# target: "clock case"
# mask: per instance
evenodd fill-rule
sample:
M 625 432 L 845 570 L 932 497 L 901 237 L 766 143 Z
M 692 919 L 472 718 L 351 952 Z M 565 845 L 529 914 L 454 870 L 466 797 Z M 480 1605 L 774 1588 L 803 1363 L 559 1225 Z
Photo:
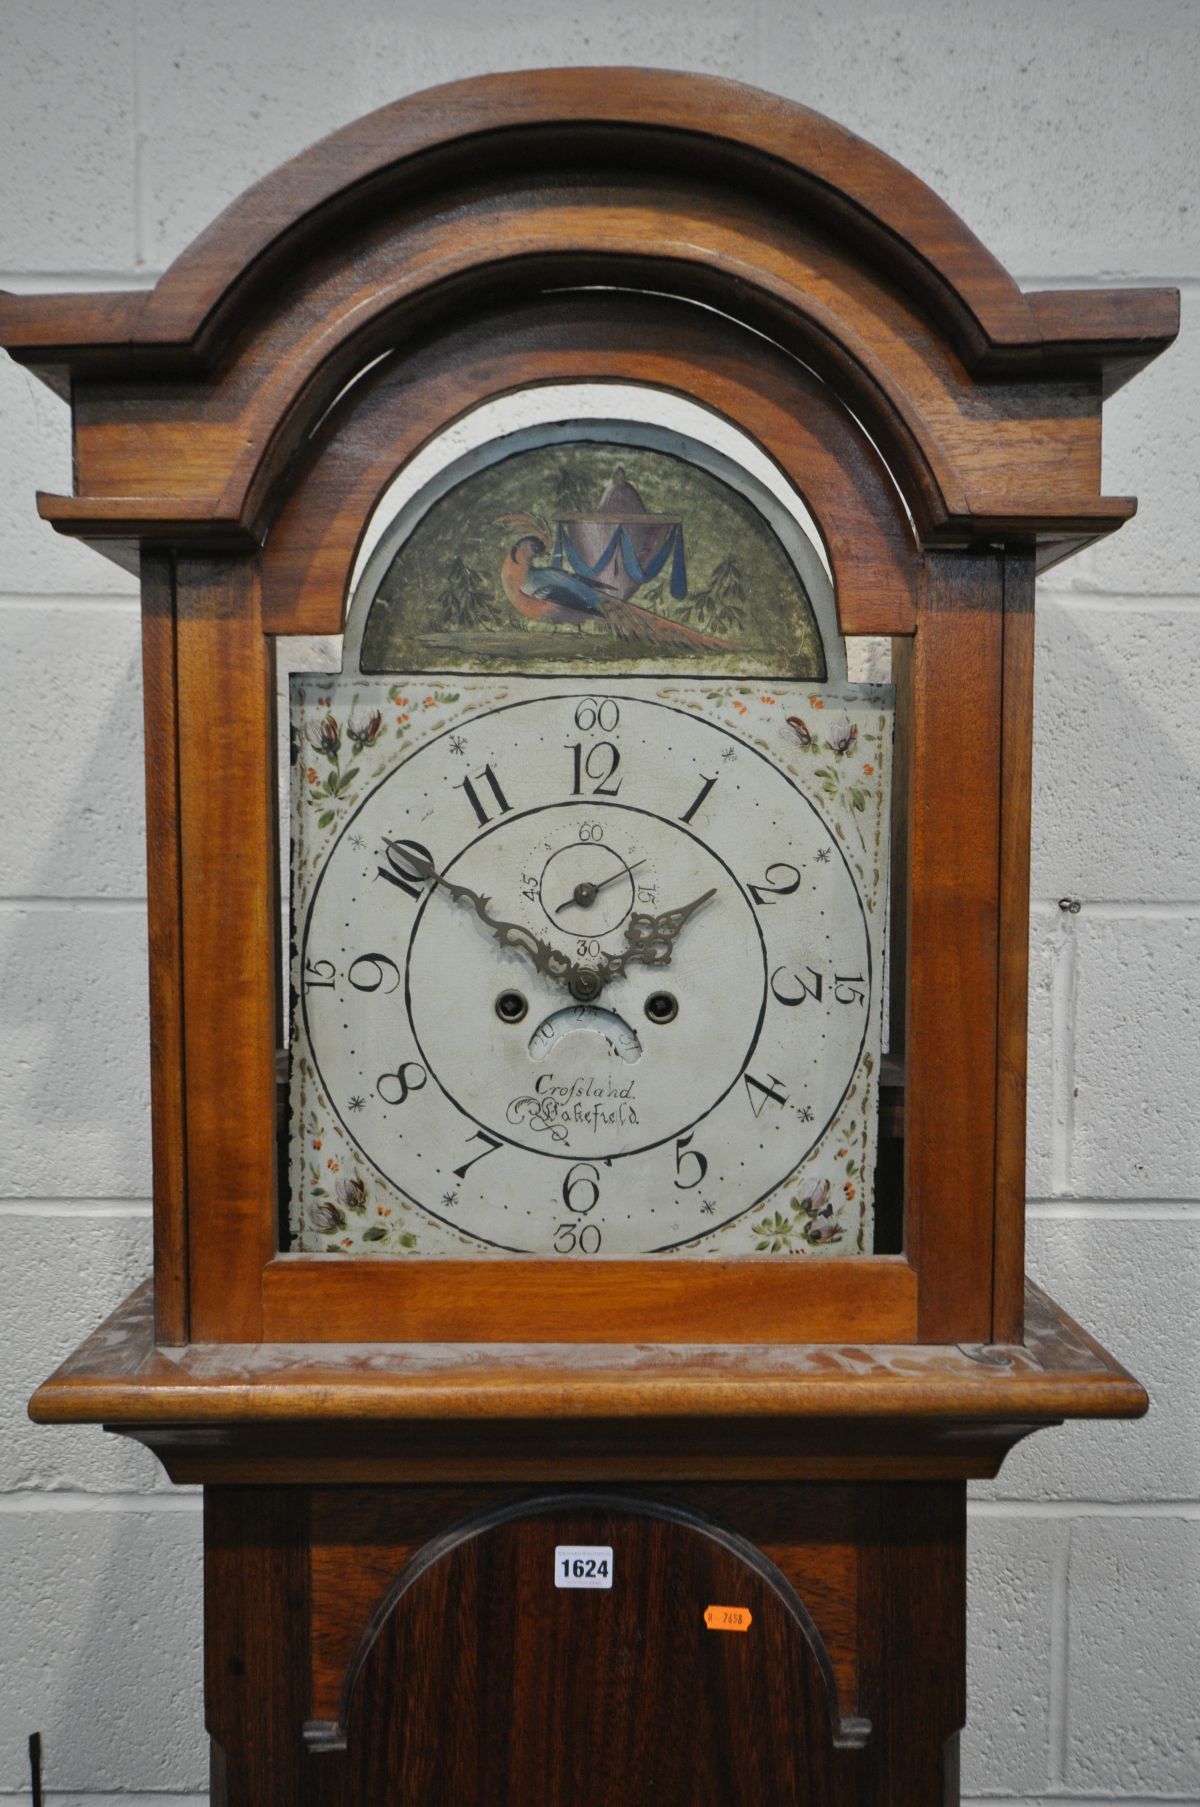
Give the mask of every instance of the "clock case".
M 1121 526 L 1135 503 L 1099 493 L 1102 401 L 1175 337 L 1178 297 L 1164 290 L 1023 293 L 955 215 L 911 173 L 814 112 L 728 82 L 659 72 L 574 69 L 482 78 L 406 99 L 325 140 L 237 200 L 146 293 L 2 298 L 0 341 L 71 404 L 76 493 L 38 498 L 44 519 L 141 574 L 146 714 L 155 1274 L 34 1396 L 41 1421 L 98 1421 L 149 1443 L 176 1479 L 208 1484 L 210 1724 L 220 1744 L 218 1799 L 300 1799 L 294 1720 L 336 1721 L 334 1640 L 313 1602 L 335 1569 L 370 1618 L 361 1560 L 387 1508 L 413 1521 L 387 1545 L 397 1562 L 462 1509 L 497 1512 L 495 1489 L 652 1482 L 677 1514 L 732 1516 L 761 1549 L 769 1533 L 734 1495 L 741 1482 L 777 1484 L 796 1575 L 804 1523 L 830 1520 L 842 1492 L 862 1614 L 830 1682 L 845 1711 L 912 1719 L 904 1654 L 923 1601 L 945 1661 L 933 1743 L 896 1731 L 877 1771 L 926 1777 L 877 1798 L 923 1800 L 956 1796 L 949 1739 L 961 1720 L 962 1488 L 1032 1429 L 1071 1416 L 1133 1416 L 1147 1407 L 1142 1388 L 1023 1276 L 1025 1086 L 1034 580 L 1038 571 Z M 731 420 L 763 448 L 803 498 L 825 537 L 843 634 L 890 636 L 898 698 L 892 966 L 902 1085 L 889 1106 L 903 1142 L 903 1252 L 818 1262 L 565 1262 L 361 1261 L 279 1253 L 280 978 L 273 639 L 339 633 L 363 525 L 396 472 L 442 428 L 486 400 L 530 385 L 628 381 L 681 393 Z M 357 1575 L 317 1557 L 316 1523 L 358 1487 Z M 235 1703 L 225 1655 L 272 1639 Z M 279 1666 L 293 1705 L 258 1738 Z M 247 1781 L 267 1744 L 280 1781 Z M 315 1615 L 301 1636 L 286 1604 L 301 1596 Z

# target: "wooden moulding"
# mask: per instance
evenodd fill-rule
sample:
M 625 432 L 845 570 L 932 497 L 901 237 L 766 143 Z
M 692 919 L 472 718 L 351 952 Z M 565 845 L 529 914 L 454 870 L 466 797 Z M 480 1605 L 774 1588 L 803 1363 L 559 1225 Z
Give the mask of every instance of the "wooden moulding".
M 187 1083 L 186 1141 L 190 1337 L 199 1341 L 217 1334 L 254 1340 L 261 1332 L 260 1272 L 274 1248 L 276 976 L 279 966 L 273 861 L 275 838 L 270 644 L 262 632 L 255 562 L 185 560 L 178 567 L 177 688 L 178 693 L 179 869 L 188 875 L 182 892 L 183 1022 Z M 177 978 L 170 967 L 160 978 L 172 998 Z M 161 984 L 157 968 L 152 971 L 152 991 Z
M 685 1261 L 651 1256 L 574 1265 L 552 1257 L 520 1259 L 499 1273 L 493 1260 L 337 1258 L 317 1254 L 280 1256 L 262 1274 L 262 1332 L 270 1341 L 289 1342 L 312 1337 L 314 1324 L 321 1325 L 320 1340 L 457 1341 L 465 1324 L 482 1342 L 639 1341 L 706 1343 L 714 1338 L 749 1343 L 789 1342 L 801 1334 L 815 1342 L 852 1336 L 900 1342 L 916 1340 L 918 1277 L 906 1261 L 895 1257 L 772 1263 L 754 1259 Z
M 1011 1444 L 1040 1426 L 1071 1417 L 1133 1417 L 1149 1403 L 1139 1384 L 1036 1287 L 1027 1289 L 1025 1343 L 985 1348 L 837 1343 L 825 1345 L 477 1344 L 323 1344 L 195 1345 L 177 1352 L 155 1346 L 151 1287 L 140 1288 L 37 1392 L 29 1409 L 38 1422 L 98 1422 L 148 1443 L 179 1480 L 549 1479 L 621 1473 L 632 1479 L 730 1474 L 762 1478 L 960 1478 L 994 1473 Z
M 694 163 L 701 151 L 741 187 L 770 176 L 785 184 L 795 213 L 814 213 L 871 248 L 877 261 L 895 264 L 943 322 L 964 362 L 989 370 L 1094 367 L 1097 353 L 1149 358 L 1173 332 L 1169 291 L 1052 292 L 1026 296 L 949 207 L 911 172 L 843 127 L 804 106 L 728 80 L 659 70 L 573 68 L 506 73 L 436 87 L 380 109 L 320 142 L 246 191 L 177 259 L 152 293 L 57 297 L 28 308 L 13 296 L 5 311 L 6 340 L 29 362 L 103 361 L 103 352 L 121 344 L 160 368 L 204 368 L 216 359 L 252 306 L 310 246 L 386 206 L 389 199 L 451 175 L 464 163 L 484 167 L 521 142 L 530 170 L 562 172 L 587 136 L 653 135 L 657 164 Z
M 188 1341 L 188 1275 L 182 924 L 180 864 L 176 630 L 174 567 L 169 554 L 147 556 L 142 568 L 142 630 L 146 764 L 147 870 L 149 953 L 151 972 L 150 1007 L 155 1296 L 158 1340 L 168 1346 Z
M 821 527 L 834 576 L 841 629 L 847 634 L 908 634 L 913 631 L 919 557 L 910 521 L 882 457 L 841 402 L 801 364 L 729 322 L 667 298 L 581 295 L 538 298 L 517 309 L 500 309 L 432 337 L 370 371 L 328 415 L 308 445 L 263 553 L 263 620 L 267 632 L 292 635 L 340 633 L 356 551 L 375 504 L 399 471 L 432 437 L 473 408 L 513 390 L 547 383 L 626 382 L 679 393 L 723 416 L 761 446 L 799 493 Z
M 999 909 L 997 1012 L 995 1193 L 992 1337 L 1001 1343 L 1020 1336 L 1024 1267 L 1029 917 L 1033 734 L 1034 577 L 1031 553 L 1013 553 L 1005 560 L 1003 617 Z
M 922 533 L 956 544 L 974 532 L 1016 532 L 1083 540 L 1121 524 L 1133 504 L 1099 497 L 1099 403 L 1104 386 L 1162 349 L 1177 331 L 1177 298 L 1165 292 L 1027 298 L 941 200 L 882 154 L 807 110 L 723 81 L 655 72 L 573 70 L 490 78 L 417 96 L 336 135 L 252 190 L 175 263 L 150 295 L 2 299 L 0 337 L 16 357 L 72 395 L 78 496 L 44 499 L 43 512 L 62 530 L 129 553 L 135 540 L 241 548 L 265 535 L 295 454 L 344 385 L 378 353 L 509 302 L 526 305 L 546 290 L 592 286 L 672 293 L 736 319 L 813 365 L 863 419 L 897 473 Z
M 905 1249 L 920 1274 L 919 1341 L 992 1340 L 991 1268 L 994 1202 L 994 1123 L 1002 688 L 1003 556 L 984 552 L 927 555 L 913 654 L 908 749 L 908 871 L 905 1171 Z

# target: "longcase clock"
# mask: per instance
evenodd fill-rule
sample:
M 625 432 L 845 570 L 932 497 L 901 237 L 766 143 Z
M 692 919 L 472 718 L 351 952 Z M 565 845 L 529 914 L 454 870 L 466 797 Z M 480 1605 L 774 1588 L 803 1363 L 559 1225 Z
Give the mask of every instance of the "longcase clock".
M 1063 1417 L 1138 1415 L 1144 1391 L 1022 1273 L 1033 593 L 1037 570 L 1121 526 L 1134 504 L 1098 493 L 1101 399 L 1172 341 L 1178 304 L 1168 291 L 1023 294 L 956 217 L 904 169 L 807 109 L 712 78 L 578 69 L 474 80 L 399 102 L 320 144 L 237 201 L 145 296 L 3 298 L 2 342 L 71 402 L 77 493 L 39 498 L 46 520 L 141 573 L 147 711 L 155 1274 L 34 1397 L 40 1420 L 96 1421 L 148 1443 L 175 1479 L 205 1485 L 206 1695 L 215 1800 L 231 1807 L 489 1807 L 956 1801 L 964 1701 L 965 1481 L 994 1474 L 1014 1441 Z

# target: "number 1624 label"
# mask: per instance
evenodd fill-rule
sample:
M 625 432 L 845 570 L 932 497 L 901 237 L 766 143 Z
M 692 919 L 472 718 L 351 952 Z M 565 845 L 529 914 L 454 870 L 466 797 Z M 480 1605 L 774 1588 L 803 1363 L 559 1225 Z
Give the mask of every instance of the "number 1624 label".
M 554 1547 L 554 1579 L 556 1588 L 587 1589 L 611 1589 L 613 1573 L 613 1550 L 611 1546 L 559 1546 Z

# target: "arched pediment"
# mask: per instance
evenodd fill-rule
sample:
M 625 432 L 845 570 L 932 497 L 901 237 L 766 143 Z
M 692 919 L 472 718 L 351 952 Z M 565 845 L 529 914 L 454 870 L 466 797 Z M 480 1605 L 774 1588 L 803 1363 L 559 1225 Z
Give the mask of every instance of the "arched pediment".
M 672 295 L 727 315 L 815 369 L 883 449 L 925 542 L 960 543 L 980 533 L 1021 531 L 1062 549 L 1120 524 L 1133 504 L 1099 496 L 1099 411 L 1104 392 L 1163 347 L 1175 332 L 1175 298 L 1160 291 L 1025 295 L 948 206 L 894 160 L 809 109 L 718 78 L 622 69 L 571 69 L 485 77 L 431 90 L 386 107 L 326 139 L 249 190 L 179 257 L 150 293 L 2 299 L 0 337 L 18 359 L 73 397 L 78 495 L 42 503 L 56 527 L 98 541 L 255 544 L 268 533 L 290 462 L 344 386 L 379 354 L 427 343 L 464 320 L 556 290 L 593 287 Z

